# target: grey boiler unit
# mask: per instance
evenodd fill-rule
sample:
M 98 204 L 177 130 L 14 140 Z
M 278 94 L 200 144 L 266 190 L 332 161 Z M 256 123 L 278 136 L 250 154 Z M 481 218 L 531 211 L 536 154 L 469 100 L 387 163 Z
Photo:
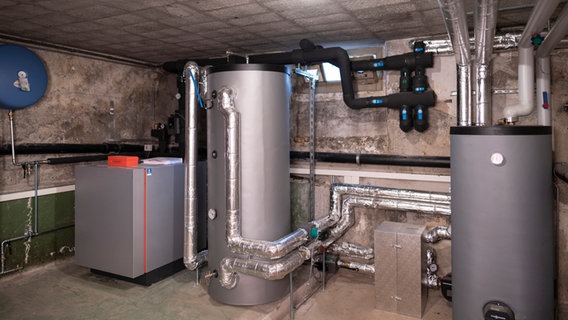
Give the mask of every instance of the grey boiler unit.
M 75 170 L 76 181 L 75 200 L 75 242 L 76 248 L 75 263 L 90 268 L 94 272 L 145 285 L 149 285 L 167 276 L 183 269 L 183 190 L 184 168 L 181 163 L 168 165 L 140 165 L 133 167 L 113 167 L 105 165 L 93 165 L 77 166 Z
M 230 250 L 227 243 L 229 228 L 238 227 L 243 238 L 273 241 L 291 232 L 290 220 L 289 153 L 289 104 L 291 89 L 289 69 L 280 66 L 249 64 L 210 67 L 207 72 L 207 94 L 214 99 L 223 93 L 234 102 L 233 118 L 230 119 L 219 103 L 214 104 L 207 113 L 208 147 L 208 203 L 209 213 L 208 230 L 209 270 L 220 270 L 223 259 L 233 257 L 248 258 L 248 254 L 237 254 Z M 235 305 L 255 305 L 274 301 L 284 296 L 288 289 L 288 280 L 267 280 L 244 274 L 238 274 L 238 283 L 234 288 L 228 289 L 222 286 L 218 278 L 210 278 L 209 295 L 219 302 Z M 239 221 L 228 220 L 228 208 L 234 204 L 240 217 Z
M 451 129 L 452 259 L 453 303 L 453 319 L 462 320 L 497 319 L 509 320 L 554 319 L 554 264 L 553 233 L 551 127 L 539 126 L 502 126 L 498 127 L 455 127 Z

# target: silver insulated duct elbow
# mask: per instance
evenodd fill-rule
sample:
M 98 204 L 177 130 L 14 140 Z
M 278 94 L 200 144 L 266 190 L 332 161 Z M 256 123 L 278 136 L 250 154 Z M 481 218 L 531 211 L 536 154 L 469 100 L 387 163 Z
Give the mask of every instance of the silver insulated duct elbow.
M 232 257 L 223 259 L 221 263 L 221 269 L 219 273 L 220 283 L 225 289 L 231 289 L 235 287 L 238 281 L 238 273 L 246 274 L 249 275 L 267 280 L 277 280 L 282 279 L 291 272 L 303 264 L 307 257 L 299 250 L 291 253 L 280 259 L 267 261 L 265 260 L 251 259 Z
M 338 221 L 331 229 L 329 238 L 323 242 L 323 246 L 328 246 L 343 235 L 355 222 L 354 211 L 354 207 L 360 207 L 415 211 L 434 214 L 447 215 L 451 214 L 450 207 L 451 195 L 444 193 L 427 192 L 412 190 L 395 189 L 370 186 L 337 184 L 332 186 L 331 205 L 331 211 L 326 221 Z
M 191 270 L 195 270 L 205 263 L 207 258 L 207 250 L 197 253 L 197 167 L 197 90 L 198 86 L 197 83 L 199 76 L 199 69 L 196 63 L 192 62 L 187 62 L 184 68 L 185 82 L 185 93 L 186 99 L 185 103 L 186 133 L 185 137 L 186 141 L 185 158 L 184 162 L 185 166 L 184 225 L 185 229 L 184 236 L 184 263 L 187 268 Z
M 234 93 L 232 89 L 224 87 L 218 90 L 217 104 L 226 121 L 226 139 L 227 205 L 226 237 L 228 247 L 232 252 L 250 255 L 257 257 L 271 259 L 279 259 L 295 249 L 308 240 L 308 231 L 303 229 L 299 229 L 275 241 L 257 240 L 244 238 L 241 233 L 241 216 L 240 212 L 241 208 L 240 191 L 240 169 L 239 160 L 240 156 L 239 139 L 240 126 L 239 119 L 239 113 L 234 104 Z

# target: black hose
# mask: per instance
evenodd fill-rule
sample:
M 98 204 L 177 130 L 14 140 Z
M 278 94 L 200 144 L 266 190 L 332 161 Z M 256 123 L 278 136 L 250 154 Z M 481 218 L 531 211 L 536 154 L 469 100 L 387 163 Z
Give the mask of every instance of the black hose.
M 389 155 L 367 154 L 335 153 L 316 152 L 315 155 L 315 160 L 323 162 L 341 163 L 362 164 L 387 165 L 425 167 L 448 168 L 450 167 L 450 157 L 422 156 L 411 156 Z M 290 151 L 290 158 L 296 160 L 305 160 L 309 159 L 309 152 L 304 152 Z

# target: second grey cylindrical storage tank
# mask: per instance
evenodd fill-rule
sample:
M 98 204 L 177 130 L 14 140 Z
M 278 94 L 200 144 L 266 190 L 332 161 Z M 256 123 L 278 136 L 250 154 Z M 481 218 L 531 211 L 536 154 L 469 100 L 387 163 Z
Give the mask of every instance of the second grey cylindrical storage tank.
M 553 232 L 551 127 L 514 127 L 455 127 L 451 129 L 452 257 L 452 299 L 453 319 L 466 320 L 493 319 L 554 319 Z
M 289 69 L 281 66 L 250 64 L 235 64 L 209 68 L 207 76 L 207 85 L 208 97 L 223 88 L 230 88 L 234 94 L 234 104 L 239 114 L 240 122 L 239 146 L 240 154 L 238 163 L 240 167 L 240 212 L 243 237 L 258 240 L 276 240 L 290 232 L 289 137 L 289 106 L 291 89 Z M 226 208 L 227 200 L 226 143 L 227 131 L 224 117 L 217 104 L 207 112 L 208 148 L 208 207 L 216 211 L 216 217 L 208 222 L 208 261 L 210 270 L 219 270 L 223 258 L 236 256 L 247 257 L 233 253 L 227 248 L 226 237 Z M 271 281 L 239 273 L 237 286 L 232 289 L 226 289 L 220 285 L 219 279 L 212 278 L 209 287 L 210 296 L 219 302 L 235 305 L 254 305 L 267 303 L 281 298 L 288 292 L 288 279 Z

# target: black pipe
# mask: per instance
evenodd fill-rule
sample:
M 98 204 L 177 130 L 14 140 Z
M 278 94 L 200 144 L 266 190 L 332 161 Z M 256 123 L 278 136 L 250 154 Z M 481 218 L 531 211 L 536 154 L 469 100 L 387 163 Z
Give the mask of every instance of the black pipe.
M 433 53 L 429 52 L 418 54 L 414 52 L 413 52 L 387 57 L 379 59 L 361 60 L 351 62 L 351 66 L 353 71 L 376 70 L 402 70 L 403 68 L 407 68 L 413 70 L 417 67 L 429 68 L 433 66 Z
M 374 107 L 400 108 L 401 105 L 413 106 L 417 105 L 430 106 L 435 105 L 436 99 L 435 95 L 433 91 L 422 93 L 415 95 L 411 93 L 398 93 L 385 96 L 380 96 L 360 98 L 355 98 L 352 79 L 352 63 L 349 58 L 347 51 L 339 47 L 325 48 L 317 46 L 307 39 L 302 39 L 300 42 L 301 49 L 296 49 L 290 52 L 258 55 L 249 56 L 249 63 L 292 64 L 305 64 L 327 62 L 335 65 L 340 69 L 341 83 L 344 101 L 347 106 L 353 109 L 358 109 Z M 413 59 L 408 58 L 404 54 L 402 58 L 393 58 L 392 66 L 404 66 L 405 62 L 415 64 L 418 56 L 425 56 L 424 61 L 428 62 L 428 57 L 432 58 L 431 55 L 411 53 Z M 164 68 L 170 70 L 181 65 L 181 59 L 175 62 L 164 64 Z M 209 65 L 213 65 L 219 61 L 219 59 L 202 61 L 202 64 Z
M 144 145 L 142 145 L 107 143 L 99 144 L 66 144 L 56 143 L 54 144 L 20 144 L 15 147 L 15 152 L 18 154 L 46 154 L 69 153 L 101 153 L 124 152 L 140 152 L 144 151 Z M 7 144 L 0 147 L 0 154 L 11 154 L 11 144 Z
M 107 160 L 108 156 L 109 155 L 94 155 L 90 156 L 81 156 L 69 157 L 49 158 L 46 160 L 48 164 L 54 165 L 59 164 L 67 164 L 84 162 L 99 161 Z
M 360 98 L 355 98 L 352 79 L 352 75 L 351 62 L 346 50 L 338 47 L 328 48 L 322 48 L 314 45 L 309 51 L 297 49 L 287 53 L 279 53 L 248 57 L 251 63 L 295 64 L 307 64 L 315 62 L 328 62 L 337 66 L 340 70 L 343 99 L 347 106 L 354 109 L 359 109 L 373 107 L 399 108 L 403 104 L 410 106 L 420 105 L 429 106 L 435 105 L 436 99 L 434 92 L 432 91 L 416 94 L 406 92 L 393 94 L 385 96 L 380 96 Z M 301 41 L 301 46 L 307 47 L 306 43 L 312 43 L 305 39 Z
M 367 154 L 334 153 L 317 152 L 315 155 L 315 160 L 323 162 L 361 164 L 388 165 L 405 166 L 428 167 L 445 168 L 450 168 L 450 157 L 430 156 L 409 156 L 389 155 Z M 290 158 L 294 160 L 305 160 L 309 159 L 309 152 L 290 151 Z

